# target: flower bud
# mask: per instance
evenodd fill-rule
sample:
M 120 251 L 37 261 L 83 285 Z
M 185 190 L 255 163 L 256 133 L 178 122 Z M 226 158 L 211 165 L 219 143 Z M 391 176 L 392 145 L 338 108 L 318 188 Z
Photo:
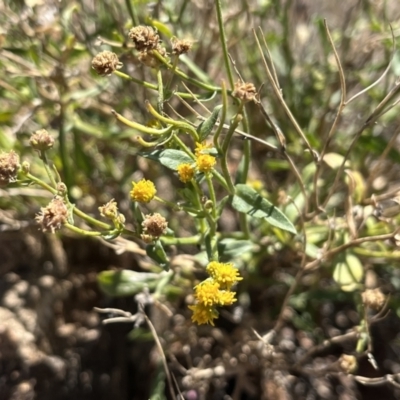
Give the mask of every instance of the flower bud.
M 29 142 L 32 148 L 39 151 L 45 151 L 53 147 L 54 143 L 54 139 L 45 129 L 41 129 L 32 134 Z

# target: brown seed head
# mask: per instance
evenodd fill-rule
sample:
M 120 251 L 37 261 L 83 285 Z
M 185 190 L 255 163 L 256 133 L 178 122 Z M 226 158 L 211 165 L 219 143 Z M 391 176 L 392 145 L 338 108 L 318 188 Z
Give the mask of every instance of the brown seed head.
M 364 304 L 368 307 L 375 310 L 380 310 L 384 305 L 386 301 L 386 296 L 381 292 L 382 291 L 378 288 L 374 289 L 368 289 L 362 293 L 362 299 Z
M 4 153 L 0 153 L 0 186 L 8 185 L 8 183 L 16 181 L 18 171 L 20 167 L 18 154 L 11 150 L 10 152 Z
M 101 215 L 106 218 L 114 222 L 116 222 L 122 224 L 125 222 L 125 217 L 121 214 L 119 212 L 117 204 L 114 199 L 113 199 L 104 205 L 98 208 Z
M 142 223 L 143 231 L 145 235 L 150 235 L 154 238 L 158 238 L 163 234 L 164 234 L 167 228 L 168 224 L 165 218 L 158 213 L 154 213 L 153 215 L 146 215 L 145 219 Z
M 172 53 L 176 55 L 179 55 L 188 53 L 193 45 L 193 41 L 186 39 L 180 39 L 174 38 L 171 40 L 172 46 Z
M 108 51 L 103 51 L 95 56 L 92 61 L 92 67 L 99 75 L 103 76 L 107 76 L 112 74 L 116 70 L 121 68 L 123 64 L 119 61 L 118 57 L 115 53 Z
M 32 134 L 29 142 L 32 148 L 33 148 L 40 151 L 44 151 L 50 149 L 54 144 L 54 139 L 45 129 L 41 129 Z
M 235 88 L 233 92 L 232 91 L 232 96 L 237 98 L 244 102 L 248 102 L 254 100 L 256 95 L 256 89 L 254 85 L 255 84 L 242 82 L 243 81 L 239 80 L 235 83 Z
M 47 206 L 42 208 L 39 214 L 35 218 L 37 222 L 41 227 L 42 231 L 45 232 L 49 231 L 53 233 L 61 228 L 63 224 L 67 223 L 68 215 L 68 210 L 62 198 L 56 196 Z
M 160 39 L 158 34 L 152 27 L 148 26 L 138 26 L 132 28 L 129 32 L 129 36 L 138 51 L 146 51 L 155 49 L 158 47 Z
M 358 367 L 358 363 L 356 357 L 352 355 L 342 354 L 339 359 L 338 361 L 340 367 L 342 371 L 348 374 L 352 374 L 356 371 Z

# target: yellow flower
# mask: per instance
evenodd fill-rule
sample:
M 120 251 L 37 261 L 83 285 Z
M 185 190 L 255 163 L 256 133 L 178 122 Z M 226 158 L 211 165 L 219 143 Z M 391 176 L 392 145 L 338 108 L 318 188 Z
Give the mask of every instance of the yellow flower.
M 240 275 L 238 269 L 234 268 L 233 263 L 222 263 L 213 261 L 208 264 L 206 270 L 213 280 L 214 280 L 219 284 L 221 289 L 230 290 L 233 285 L 237 282 L 243 279 Z
M 196 164 L 197 168 L 200 172 L 207 173 L 211 171 L 216 163 L 216 159 L 212 156 L 207 154 L 201 154 L 196 157 Z
M 178 165 L 177 169 L 180 181 L 181 181 L 184 183 L 186 183 L 190 181 L 193 177 L 195 172 L 191 164 L 185 163 Z
M 143 203 L 147 203 L 151 201 L 154 197 L 156 193 L 156 189 L 154 183 L 148 180 L 144 179 L 143 179 L 138 182 L 139 183 L 132 182 L 133 187 L 131 191 L 130 192 L 130 196 L 133 201 L 141 202 Z
M 237 300 L 235 297 L 236 293 L 228 290 L 221 290 L 220 289 L 218 298 L 219 304 L 219 306 L 228 306 L 232 304 Z
M 195 322 L 200 325 L 203 324 L 208 324 L 208 323 L 214 326 L 214 324 L 213 320 L 217 318 L 218 318 L 218 311 L 213 307 L 208 306 L 201 303 L 200 303 L 187 307 L 193 311 L 193 314 L 191 318 L 192 322 Z
M 207 144 L 206 142 L 202 142 L 202 143 L 197 142 L 196 144 L 195 153 L 196 157 L 197 157 L 202 154 L 202 151 L 205 150 L 212 148 L 212 144 Z
M 219 284 L 212 280 L 207 280 L 195 286 L 195 296 L 198 302 L 203 304 L 207 306 L 211 306 L 215 305 L 219 303 L 219 295 L 220 297 Z

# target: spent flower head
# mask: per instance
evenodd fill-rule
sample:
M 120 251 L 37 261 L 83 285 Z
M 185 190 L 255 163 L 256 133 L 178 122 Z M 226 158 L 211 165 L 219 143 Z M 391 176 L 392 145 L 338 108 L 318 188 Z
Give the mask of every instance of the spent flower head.
M 118 206 L 115 200 L 113 199 L 104 205 L 98 208 L 100 213 L 103 217 L 108 219 L 119 225 L 123 225 L 125 223 L 125 219 L 124 215 L 119 213 Z
M 18 154 L 12 150 L 9 152 L 0 153 L 0 186 L 9 184 L 10 183 L 16 181 L 17 177 L 18 171 L 20 167 Z
M 103 51 L 98 54 L 93 58 L 92 63 L 92 67 L 99 75 L 103 76 L 107 76 L 112 74 L 115 70 L 120 69 L 123 65 L 119 60 L 117 55 L 115 53 L 108 51 Z
M 160 38 L 155 29 L 149 26 L 145 26 L 139 25 L 141 26 L 133 27 L 129 32 L 129 38 L 134 42 L 135 48 L 139 51 L 146 51 L 155 49 L 159 46 Z
M 171 38 L 172 48 L 172 53 L 176 55 L 179 55 L 183 54 L 188 53 L 193 45 L 193 41 L 192 41 L 188 39 L 183 39 L 173 38 L 172 40 Z
M 386 296 L 381 292 L 382 291 L 378 288 L 374 289 L 368 289 L 366 290 L 361 294 L 364 305 L 374 310 L 380 310 L 384 305 L 386 301 Z
M 177 170 L 180 181 L 184 183 L 187 183 L 191 181 L 194 175 L 195 171 L 191 164 L 187 163 L 183 163 L 183 164 L 178 165 Z
M 213 280 L 214 280 L 220 285 L 221 289 L 230 290 L 233 285 L 243 279 L 240 275 L 238 269 L 236 269 L 232 263 L 222 263 L 213 261 L 208 264 L 206 270 Z
M 133 201 L 135 201 L 143 203 L 148 203 L 153 199 L 157 192 L 154 183 L 149 180 L 143 179 L 136 183 L 132 182 L 133 187 L 131 191 L 130 192 L 130 196 Z
M 39 214 L 35 218 L 37 222 L 41 227 L 42 231 L 45 232 L 49 231 L 53 233 L 58 230 L 67 222 L 68 218 L 68 209 L 61 197 L 56 196 L 47 206 L 42 208 Z
M 49 134 L 47 130 L 43 129 L 41 129 L 32 134 L 29 141 L 31 147 L 39 151 L 45 151 L 53 147 L 54 143 L 54 137 Z
M 168 225 L 167 221 L 166 220 L 163 216 L 158 213 L 155 213 L 151 215 L 146 215 L 144 220 L 142 223 L 143 231 L 145 235 L 149 235 L 153 237 L 154 238 L 158 238 L 166 232 Z
M 233 93 L 232 91 L 232 96 L 237 98 L 243 102 L 247 102 L 251 101 L 255 99 L 257 93 L 254 84 L 250 83 L 243 82 L 239 80 L 235 83 L 235 87 Z

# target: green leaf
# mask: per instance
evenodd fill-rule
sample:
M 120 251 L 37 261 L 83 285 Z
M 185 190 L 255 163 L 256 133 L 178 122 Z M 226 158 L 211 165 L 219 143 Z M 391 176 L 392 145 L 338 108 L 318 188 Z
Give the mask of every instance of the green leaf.
M 351 292 L 359 288 L 359 285 L 363 277 L 364 271 L 363 266 L 358 257 L 351 253 L 346 253 L 344 260 L 337 263 L 334 270 L 333 274 L 333 278 L 338 284 L 343 291 Z
M 292 233 L 297 234 L 296 229 L 283 212 L 276 207 L 271 203 L 260 195 L 257 191 L 244 184 L 239 184 L 235 185 L 236 191 L 232 201 L 232 206 L 238 211 L 249 215 L 256 218 L 266 219 L 271 225 Z
M 185 163 L 191 164 L 195 161 L 181 150 L 167 149 L 163 150 L 162 149 L 158 150 L 154 150 L 150 152 L 140 152 L 137 154 L 145 158 L 151 159 L 160 163 L 164 166 L 168 168 L 176 171 L 179 165 Z
M 122 270 L 118 271 L 102 271 L 97 276 L 97 280 L 100 288 L 103 292 L 112 297 L 131 296 L 141 291 L 146 287 L 154 288 L 163 275 L 162 274 L 148 273 L 141 273 L 129 270 Z
M 221 261 L 225 262 L 236 258 L 240 258 L 244 254 L 253 250 L 255 246 L 254 243 L 248 240 L 240 240 L 229 238 L 225 238 L 218 243 L 218 250 L 220 257 Z
M 205 140 L 208 137 L 216 123 L 218 118 L 219 113 L 223 105 L 219 105 L 214 108 L 214 109 L 212 113 L 209 118 L 208 117 L 205 121 L 201 122 L 197 128 L 197 132 L 199 135 L 199 141 L 201 142 Z
M 168 270 L 169 268 L 169 261 L 163 247 L 161 242 L 159 241 L 158 241 L 154 244 L 150 244 L 146 246 L 146 253 L 149 257 L 160 265 L 163 269 Z

